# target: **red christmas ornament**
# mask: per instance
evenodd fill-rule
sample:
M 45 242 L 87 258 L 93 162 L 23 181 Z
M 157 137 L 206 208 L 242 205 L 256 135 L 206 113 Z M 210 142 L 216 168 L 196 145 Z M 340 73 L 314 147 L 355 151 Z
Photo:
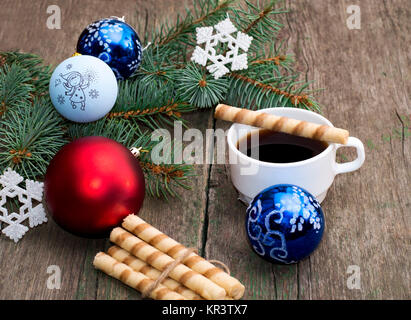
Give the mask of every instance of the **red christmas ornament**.
M 112 228 L 119 225 L 126 216 L 133 213 L 137 214 L 142 204 L 145 193 L 145 183 L 143 173 L 137 160 L 126 147 L 108 138 L 93 136 L 78 139 L 63 147 L 56 155 L 50 163 L 45 178 L 45 199 L 49 212 L 57 224 L 66 230 L 74 234 L 87 237 L 104 237 L 110 232 Z

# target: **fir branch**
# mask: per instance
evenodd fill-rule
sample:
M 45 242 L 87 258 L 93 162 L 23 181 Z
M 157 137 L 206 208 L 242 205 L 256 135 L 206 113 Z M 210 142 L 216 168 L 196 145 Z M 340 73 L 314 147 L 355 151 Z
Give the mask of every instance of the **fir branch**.
M 7 59 L 6 58 L 3 54 L 5 53 L 1 52 L 0 53 L 0 68 L 1 68 L 7 63 Z
M 11 66 L 5 64 L 0 70 L 0 118 L 5 114 L 7 110 L 20 105 L 21 104 L 28 104 L 30 100 L 31 96 L 34 90 L 33 86 L 29 83 L 31 79 L 27 70 L 13 63 Z
M 151 108 L 123 111 L 111 112 L 106 115 L 107 118 L 112 119 L 114 118 L 131 119 L 138 121 L 146 125 L 152 129 L 160 128 L 164 124 L 168 125 L 172 125 L 172 121 L 182 121 L 185 125 L 185 121 L 181 118 L 183 112 L 190 112 L 196 109 L 187 103 L 170 101 L 170 102 L 163 106 L 157 107 L 149 107 Z
M 287 85 L 290 81 L 294 81 L 299 77 L 299 73 L 295 72 L 292 68 L 292 66 L 287 58 L 285 60 L 281 60 L 276 56 L 273 58 L 260 58 L 260 57 L 255 60 L 251 61 L 247 70 L 240 72 L 235 72 L 248 77 L 253 78 L 265 84 L 270 84 L 274 86 L 283 87 Z M 233 76 L 230 73 L 228 76 L 229 77 Z
M 172 152 L 162 161 L 154 162 L 151 155 L 153 148 L 161 144 L 165 151 L 167 149 L 172 150 L 178 147 L 176 142 L 170 142 L 171 145 L 167 146 L 166 143 L 154 141 L 153 142 L 151 134 L 143 134 L 139 133 L 137 139 L 134 143 L 134 146 L 142 148 L 146 152 L 141 152 L 139 158 L 140 164 L 145 174 L 146 180 L 146 190 L 148 194 L 159 198 L 163 197 L 167 200 L 168 196 L 180 198 L 178 191 L 182 189 L 191 189 L 187 182 L 190 177 L 195 176 L 193 166 L 189 164 L 175 164 L 173 160 L 174 158 L 174 153 Z
M 287 60 L 287 56 L 283 55 L 278 55 L 278 56 L 267 58 L 256 60 L 252 61 L 251 64 L 263 64 L 273 62 L 276 66 L 282 65 L 283 62 Z
M 121 118 L 134 120 L 139 122 L 154 130 L 163 126 L 172 125 L 172 122 L 176 120 L 185 122 L 181 119 L 182 113 L 187 113 L 196 109 L 189 104 L 175 98 L 174 88 L 172 83 L 164 84 L 164 83 L 152 81 L 150 82 L 137 78 L 133 81 L 124 81 L 119 84 L 119 92 L 115 106 L 112 111 L 108 114 L 107 118 Z
M 153 82 L 160 86 L 174 80 L 172 76 L 175 69 L 173 63 L 169 64 L 169 53 L 165 51 L 160 50 L 158 46 L 153 44 L 145 50 L 144 54 L 144 58 L 140 67 L 133 76 L 142 83 L 146 85 Z
M 255 77 L 255 78 L 265 82 L 268 81 L 276 82 L 287 81 L 287 78 L 295 74 L 295 73 L 292 67 L 293 62 L 292 57 L 288 55 L 281 55 L 269 56 L 258 56 L 253 60 L 249 62 L 249 70 L 245 74 L 250 77 Z
M 148 194 L 159 198 L 163 197 L 167 200 L 168 196 L 180 198 L 178 191 L 182 189 L 190 189 L 190 187 L 187 183 L 187 180 L 194 175 L 194 170 L 192 165 L 183 163 L 179 164 L 174 163 L 174 152 L 171 152 L 169 155 L 165 154 L 165 158 L 160 161 L 153 161 L 152 154 L 153 148 L 159 146 L 165 148 L 162 150 L 175 150 L 172 148 L 180 148 L 180 144 L 175 141 L 169 143 L 157 140 L 153 141 L 151 134 L 138 133 L 137 139 L 134 143 L 134 147 L 140 147 L 146 152 L 141 152 L 139 158 L 140 164 L 145 174 L 146 180 L 146 190 Z
M 125 119 L 142 117 L 151 116 L 163 113 L 171 117 L 173 116 L 180 117 L 182 112 L 178 111 L 179 104 L 175 103 L 171 102 L 164 106 L 159 107 L 155 107 L 144 109 L 125 111 L 114 112 L 110 112 L 105 116 L 110 119 L 115 118 L 120 118 Z
M 228 89 L 228 81 L 226 78 L 214 79 L 213 76 L 206 72 L 204 68 L 200 69 L 193 64 L 188 64 L 187 67 L 181 70 L 177 71 L 176 76 L 179 80 L 177 87 L 177 96 L 183 101 L 187 101 L 191 104 L 199 108 L 207 108 L 215 106 L 218 102 L 223 101 Z
M 249 25 L 242 31 L 245 33 L 249 33 L 252 28 L 253 28 L 260 22 L 270 13 L 274 10 L 274 5 L 276 1 L 271 1 L 269 5 L 266 6 L 263 10 L 258 13 L 258 17 L 257 17 L 249 23 Z M 252 6 L 251 3 L 248 3 L 250 7 Z
M 36 179 L 44 175 L 50 161 L 58 150 L 66 143 L 62 119 L 53 108 L 48 100 L 44 98 L 35 98 L 32 104 L 22 104 L 8 111 L 6 115 L 0 122 L 0 166 L 2 170 L 8 167 L 19 171 L 25 178 Z
M 86 125 L 77 123 L 70 123 L 67 133 L 71 141 L 82 137 L 91 136 L 101 136 L 109 138 L 114 140 L 124 145 L 129 148 L 133 147 L 134 142 L 136 133 L 140 133 L 139 128 L 132 124 L 126 121 L 119 119 L 108 120 L 104 118 L 102 119 Z
M 231 73 L 230 76 L 232 80 L 230 84 L 230 91 L 227 98 L 228 102 L 237 105 L 247 106 L 259 109 L 261 108 L 278 107 L 299 107 L 307 109 L 319 110 L 319 106 L 311 97 L 304 93 L 303 94 L 301 88 L 292 91 L 292 87 L 299 83 L 293 81 L 289 81 L 286 87 L 282 89 L 247 76 L 237 73 Z
M 180 165 L 166 164 L 155 164 L 150 162 L 140 161 L 141 166 L 146 175 L 146 190 L 151 196 L 162 197 L 166 199 L 170 196 L 180 198 L 179 194 L 174 190 L 177 188 L 190 189 L 190 186 L 185 181 L 191 176 L 193 176 L 193 170 L 192 166 L 179 164 Z
M 272 18 L 273 15 L 281 14 L 287 12 L 281 8 L 277 9 L 275 7 L 278 0 L 271 0 L 266 4 L 264 6 L 265 0 L 261 6 L 259 0 L 256 5 L 249 1 L 245 1 L 245 5 L 234 9 L 231 12 L 236 25 L 245 33 L 253 37 L 253 41 L 249 50 L 249 53 L 253 53 L 257 52 L 266 45 L 275 42 L 278 32 L 283 26 L 282 24 Z
M 175 25 L 171 26 L 167 22 L 161 25 L 159 29 L 154 32 L 151 38 L 154 43 L 159 46 L 160 50 L 165 52 L 167 55 L 169 60 L 175 63 L 187 63 L 188 50 L 196 45 L 195 38 L 195 28 L 203 24 L 212 25 L 223 19 L 230 7 L 236 0 L 193 0 L 193 10 L 187 9 L 185 16 L 179 15 L 178 14 Z
M 142 168 L 145 174 L 146 180 L 146 189 L 148 194 L 159 198 L 162 197 L 167 200 L 168 196 L 180 198 L 179 193 L 180 189 L 190 189 L 190 187 L 187 183 L 187 180 L 194 175 L 193 166 L 188 164 L 175 164 L 173 160 L 173 151 L 165 160 L 158 162 L 153 162 L 152 155 L 153 148 L 164 142 L 152 141 L 152 134 L 147 134 L 139 133 L 135 142 L 134 141 L 134 146 L 140 147 L 146 152 L 141 152 L 139 159 Z M 177 142 L 170 143 L 169 149 L 165 142 L 162 146 L 166 149 L 173 150 L 173 147 L 177 147 Z
M 293 62 L 294 64 L 293 56 L 289 54 L 285 54 L 282 52 L 287 50 L 283 50 L 284 42 L 280 42 L 278 45 L 276 42 L 272 42 L 270 46 L 264 46 L 257 51 L 254 51 L 254 55 L 250 59 L 249 64 L 252 68 L 255 65 L 275 65 L 275 69 L 277 74 L 281 74 L 280 67 L 287 73 L 293 73 Z
M 187 17 L 183 20 L 181 24 L 177 23 L 177 27 L 165 37 L 159 41 L 158 45 L 163 46 L 175 40 L 182 35 L 188 33 L 192 32 L 193 28 L 222 10 L 223 9 L 227 10 L 234 1 L 232 0 L 225 0 L 221 1 L 202 1 L 194 2 L 195 11 L 200 7 L 202 11 L 206 11 L 196 19 L 194 21 L 189 11 L 187 11 Z M 203 9 L 205 8 L 204 4 L 211 7 L 213 9 Z M 210 5 L 211 2 L 214 5 Z
M 25 69 L 29 72 L 30 79 L 29 83 L 33 85 L 34 89 L 33 94 L 40 96 L 46 94 L 48 91 L 49 85 L 49 81 L 51 74 L 51 67 L 43 65 L 43 60 L 36 55 L 28 53 L 12 52 L 0 52 L 0 67 L 7 64 L 9 65 L 16 64 Z

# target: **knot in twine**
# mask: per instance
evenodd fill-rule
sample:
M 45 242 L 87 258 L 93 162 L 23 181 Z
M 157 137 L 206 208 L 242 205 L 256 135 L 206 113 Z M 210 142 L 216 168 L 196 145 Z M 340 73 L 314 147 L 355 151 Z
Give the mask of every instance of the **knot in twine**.
M 197 253 L 197 249 L 193 248 L 187 248 L 184 252 L 183 254 L 178 257 L 164 269 L 159 277 L 149 286 L 144 290 L 142 292 L 142 298 L 144 298 L 149 297 L 154 290 L 167 278 L 170 273 L 176 266 L 184 261 L 190 254 L 194 252 Z M 210 263 L 216 263 L 222 266 L 225 272 L 229 274 L 230 274 L 230 269 L 222 262 L 218 260 L 209 260 Z

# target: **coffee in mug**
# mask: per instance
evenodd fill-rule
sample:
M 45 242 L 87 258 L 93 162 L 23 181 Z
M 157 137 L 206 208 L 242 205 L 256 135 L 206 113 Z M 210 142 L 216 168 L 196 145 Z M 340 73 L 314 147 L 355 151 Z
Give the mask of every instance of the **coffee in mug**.
M 315 196 L 319 202 L 323 201 L 336 175 L 357 170 L 361 167 L 365 159 L 364 147 L 361 141 L 354 137 L 348 137 L 346 144 L 328 143 L 319 142 L 309 139 L 271 131 L 267 133 L 258 128 L 243 124 L 235 123 L 230 128 L 227 135 L 227 140 L 229 152 L 230 174 L 234 187 L 238 190 L 240 199 L 248 203 L 260 192 L 266 188 L 278 184 L 291 184 L 301 187 Z M 314 112 L 297 108 L 271 108 L 263 109 L 258 112 L 314 123 L 321 125 L 333 126 L 329 120 Z M 354 161 L 343 163 L 336 162 L 336 151 L 342 147 L 356 147 L 357 157 Z M 256 130 L 262 138 L 255 139 Z M 248 144 L 250 148 L 244 147 L 246 140 L 250 140 Z M 259 156 L 254 156 L 257 150 Z
M 321 141 L 311 139 L 265 129 L 251 131 L 237 142 L 237 147 L 240 151 L 244 151 L 240 148 L 244 145 L 246 149 L 243 153 L 250 157 L 263 162 L 280 163 L 288 163 L 302 161 L 309 159 L 316 156 L 322 152 L 328 147 L 328 143 Z M 258 135 L 257 139 L 253 139 L 253 135 Z M 258 142 L 255 146 L 253 142 L 257 140 Z

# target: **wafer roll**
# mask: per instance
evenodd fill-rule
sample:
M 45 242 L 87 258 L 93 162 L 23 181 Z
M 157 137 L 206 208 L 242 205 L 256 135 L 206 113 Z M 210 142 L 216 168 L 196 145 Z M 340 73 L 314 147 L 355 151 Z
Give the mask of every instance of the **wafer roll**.
M 174 259 L 150 245 L 123 229 L 118 227 L 113 229 L 110 235 L 110 241 L 111 241 L 162 272 L 167 266 L 175 261 Z M 178 264 L 174 269 L 169 272 L 169 277 L 181 283 L 206 299 L 213 300 L 218 300 L 225 299 L 226 293 L 224 289 L 205 277 L 182 264 Z
M 183 254 L 186 249 L 183 245 L 174 240 L 155 228 L 136 215 L 129 215 L 124 220 L 122 226 L 126 229 L 153 246 L 165 253 L 176 259 Z M 245 288 L 239 281 L 225 272 L 221 269 L 216 267 L 205 259 L 194 253 L 192 253 L 182 262 L 190 268 L 205 276 L 226 290 L 228 295 L 235 299 L 239 299 L 244 295 Z
M 275 115 L 238 108 L 222 104 L 219 104 L 216 108 L 214 118 L 239 123 L 271 130 L 322 141 L 346 144 L 350 133 L 346 130 L 325 125 L 321 125 L 313 123 Z
M 154 281 L 150 280 L 148 277 L 141 273 L 135 271 L 125 264 L 120 262 L 108 255 L 102 252 L 98 252 L 94 259 L 93 264 L 96 268 L 117 279 L 140 292 L 144 292 L 148 287 L 152 285 Z M 163 285 L 159 284 L 155 289 L 150 292 L 150 297 L 157 300 L 186 300 L 183 296 L 178 293 L 167 288 Z
M 155 280 L 159 278 L 161 274 L 161 272 L 147 264 L 147 263 L 134 256 L 127 251 L 117 246 L 113 246 L 108 249 L 107 253 L 116 260 L 125 264 L 132 268 L 134 271 L 141 272 L 149 278 Z M 161 283 L 168 288 L 180 294 L 186 298 L 190 300 L 201 300 L 202 298 L 193 291 L 182 285 L 176 281 L 169 278 L 165 278 Z

